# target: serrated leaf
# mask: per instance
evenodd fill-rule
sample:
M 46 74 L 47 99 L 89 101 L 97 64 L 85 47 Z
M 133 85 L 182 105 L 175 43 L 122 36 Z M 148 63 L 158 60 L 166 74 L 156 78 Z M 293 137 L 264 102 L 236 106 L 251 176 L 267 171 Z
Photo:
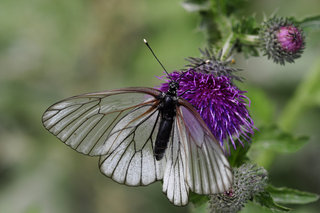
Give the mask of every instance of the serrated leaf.
M 234 33 L 241 34 L 252 34 L 254 35 L 258 33 L 259 31 L 259 26 L 256 20 L 255 15 L 251 15 L 251 16 L 246 17 L 242 17 L 240 20 L 238 17 L 234 17 L 232 20 L 232 29 Z
M 250 56 L 259 56 L 259 52 L 257 48 L 257 43 L 256 39 L 252 40 L 252 36 L 257 37 L 256 35 L 258 34 L 259 30 L 258 24 L 254 15 L 251 15 L 251 16 L 239 18 L 240 17 L 233 17 L 232 20 L 232 30 L 235 34 L 238 39 L 237 50 L 239 52 L 243 52 L 243 53 L 247 59 Z M 251 36 L 250 40 L 248 38 Z
M 275 125 L 271 126 L 265 126 L 260 128 L 258 132 L 257 131 L 253 139 L 253 145 L 255 149 L 266 150 L 271 150 L 277 152 L 287 153 L 291 153 L 295 152 L 301 148 L 308 142 L 309 138 L 306 136 L 302 136 L 296 137 L 289 133 L 283 131 Z
M 313 193 L 301 191 L 294 189 L 283 187 L 278 188 L 271 185 L 269 185 L 266 189 L 266 191 L 268 191 L 272 197 L 274 201 L 283 204 L 305 204 L 317 201 L 319 199 L 319 195 Z
M 242 213 L 258 213 L 256 212 L 261 213 L 274 213 L 274 210 L 272 210 L 266 207 L 262 206 L 255 202 L 251 201 L 250 201 L 246 203 L 244 208 L 239 212 Z
M 210 1 L 204 0 L 188 0 L 183 2 L 182 1 L 182 6 L 186 11 L 191 12 L 197 12 L 210 10 Z
M 277 211 L 286 212 L 291 210 L 291 209 L 284 206 L 282 206 L 276 203 L 268 192 L 264 192 L 257 195 L 254 197 L 254 201 L 263 206 L 272 210 L 273 211 Z
M 314 16 L 308 17 L 299 22 L 301 26 L 303 29 L 307 29 L 320 30 L 320 15 L 318 15 Z

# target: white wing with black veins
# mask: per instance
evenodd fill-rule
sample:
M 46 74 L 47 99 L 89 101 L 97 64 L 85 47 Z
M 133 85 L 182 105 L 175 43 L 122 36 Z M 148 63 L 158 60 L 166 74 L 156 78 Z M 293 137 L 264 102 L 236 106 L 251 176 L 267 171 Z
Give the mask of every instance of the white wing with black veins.
M 182 206 L 188 203 L 189 190 L 199 194 L 212 194 L 227 191 L 231 186 L 233 178 L 230 166 L 221 148 L 204 122 L 194 108 L 184 99 L 179 98 L 179 103 L 176 108 L 176 115 L 165 156 L 159 161 L 155 160 L 154 151 L 155 141 L 157 136 L 160 122 L 160 114 L 158 108 L 161 91 L 150 88 L 127 88 L 123 89 L 107 91 L 98 93 L 91 93 L 72 97 L 59 102 L 48 108 L 42 117 L 43 125 L 63 142 L 78 152 L 92 156 L 100 156 L 99 166 L 102 173 L 119 183 L 131 186 L 147 185 L 159 180 L 163 180 L 163 191 L 174 205 Z
M 144 107 L 144 109 L 156 107 L 158 101 L 155 97 L 161 94 L 159 90 L 148 88 L 127 88 L 125 89 L 108 91 L 96 93 L 90 93 L 69 98 L 61 101 L 49 107 L 45 112 L 42 118 L 43 126 L 56 136 L 63 142 L 78 152 L 92 156 L 98 156 L 106 154 L 109 150 L 111 144 L 106 143 L 106 142 L 117 123 L 124 117 L 130 117 L 132 112 L 140 107 Z

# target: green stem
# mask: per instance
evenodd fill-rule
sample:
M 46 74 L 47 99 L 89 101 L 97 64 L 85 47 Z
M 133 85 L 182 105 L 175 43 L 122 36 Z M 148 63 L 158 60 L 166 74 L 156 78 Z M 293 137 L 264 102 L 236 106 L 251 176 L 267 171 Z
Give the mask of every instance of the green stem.
M 259 36 L 257 35 L 250 35 L 246 34 L 248 35 L 244 35 L 240 37 L 239 38 L 240 42 L 243 44 L 251 46 L 259 46 Z
M 226 40 L 223 46 L 222 51 L 221 60 L 223 61 L 227 59 L 232 53 L 234 48 L 234 35 L 235 34 L 231 33 Z
M 215 20 L 216 20 L 216 18 L 215 14 L 211 11 L 201 11 L 200 13 L 202 21 L 201 19 L 201 22 L 200 27 L 206 34 L 207 39 L 209 46 L 212 45 L 216 45 L 216 43 L 218 43 L 221 38 L 221 34 L 218 28 L 218 26 Z
M 222 53 L 221 60 L 223 61 L 227 59 L 232 53 L 234 49 L 234 45 L 236 40 L 237 39 L 243 44 L 253 46 L 259 46 L 259 36 L 255 35 L 242 35 L 242 36 L 237 38 L 237 37 L 238 36 L 233 33 L 230 33 L 224 44 L 222 49 Z

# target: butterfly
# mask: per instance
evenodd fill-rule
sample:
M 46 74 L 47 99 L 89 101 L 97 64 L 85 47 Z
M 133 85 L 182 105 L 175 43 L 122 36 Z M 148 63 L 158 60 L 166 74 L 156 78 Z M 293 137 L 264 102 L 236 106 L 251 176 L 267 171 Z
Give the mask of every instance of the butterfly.
M 168 91 L 164 92 L 154 88 L 140 87 L 132 87 L 85 94 L 71 97 L 54 104 L 45 111 L 42 118 L 43 126 L 64 143 L 80 153 L 91 156 L 99 156 L 99 168 L 102 173 L 116 182 L 130 186 L 148 185 L 156 181 L 163 181 L 162 190 L 174 205 L 182 206 L 187 204 L 190 191 L 200 194 L 213 194 L 227 191 L 231 186 L 233 179 L 232 171 L 223 151 L 209 129 L 196 110 L 191 104 L 176 94 L 179 87 L 178 81 L 170 80 Z M 152 51 L 147 42 L 145 42 Z

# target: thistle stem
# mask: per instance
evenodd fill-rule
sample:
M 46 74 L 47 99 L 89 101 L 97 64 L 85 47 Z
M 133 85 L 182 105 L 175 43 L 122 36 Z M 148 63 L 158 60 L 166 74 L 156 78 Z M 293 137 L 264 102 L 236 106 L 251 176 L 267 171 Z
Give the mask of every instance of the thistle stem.
M 239 38 L 239 41 L 243 44 L 251 46 L 259 46 L 259 36 L 257 35 L 252 35 L 246 34 Z
M 229 57 L 230 57 L 234 49 L 234 35 L 232 32 L 228 37 L 224 44 L 222 49 L 221 60 L 223 61 L 227 59 Z

